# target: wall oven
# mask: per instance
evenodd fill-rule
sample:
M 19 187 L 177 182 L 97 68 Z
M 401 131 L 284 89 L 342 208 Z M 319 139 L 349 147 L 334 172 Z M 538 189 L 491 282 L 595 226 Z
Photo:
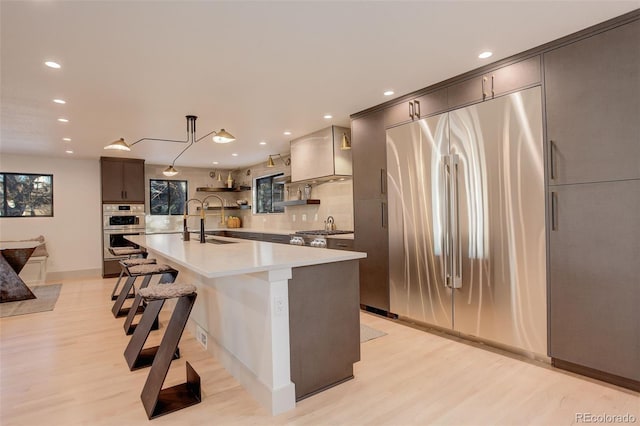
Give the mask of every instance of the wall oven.
M 111 263 L 123 258 L 114 255 L 110 253 L 109 248 L 133 247 L 139 247 L 127 240 L 126 237 L 132 235 L 140 235 L 145 233 L 145 216 L 143 204 L 103 204 L 103 261 Z M 110 265 L 109 270 L 114 266 Z

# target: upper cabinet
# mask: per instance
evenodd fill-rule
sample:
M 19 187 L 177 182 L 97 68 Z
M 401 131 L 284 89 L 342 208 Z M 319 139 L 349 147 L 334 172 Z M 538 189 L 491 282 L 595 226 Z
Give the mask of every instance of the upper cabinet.
M 448 87 L 448 108 L 452 109 L 487 100 L 492 99 L 498 96 L 535 85 L 540 84 L 541 80 L 541 73 L 540 56 L 535 56 L 516 63 L 499 68 L 485 74 L 459 82 Z
M 637 130 L 640 111 L 640 20 L 613 29 L 564 46 L 544 54 L 544 62 L 549 168 L 549 183 L 553 185 L 640 178 L 640 135 Z
M 144 170 L 144 160 L 107 157 L 101 157 L 101 179 L 102 203 L 118 203 L 122 202 L 131 203 L 145 203 Z
M 386 128 L 391 127 L 411 121 L 418 120 L 443 111 L 447 109 L 447 88 L 443 88 L 435 91 L 392 106 L 385 109 L 384 116 L 384 122 Z
M 291 152 L 291 181 L 296 182 L 320 179 L 328 179 L 338 176 L 352 176 L 352 155 L 350 149 L 341 149 L 343 137 L 350 143 L 351 137 L 351 132 L 349 128 L 332 126 L 293 140 L 290 144 Z

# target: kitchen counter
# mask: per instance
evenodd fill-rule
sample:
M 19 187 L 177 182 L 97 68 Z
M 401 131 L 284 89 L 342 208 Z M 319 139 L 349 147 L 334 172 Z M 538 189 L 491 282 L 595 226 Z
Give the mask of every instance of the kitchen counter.
M 228 242 L 228 244 L 199 243 L 198 238 L 192 238 L 187 242 L 182 241 L 182 234 L 154 234 L 150 235 L 131 235 L 126 238 L 141 246 L 149 249 L 207 278 L 211 278 L 250 273 L 321 264 L 365 258 L 366 254 L 357 252 L 325 249 L 321 250 L 314 248 L 222 237 L 207 237 L 210 239 Z
M 242 227 L 240 228 L 206 228 L 204 232 L 220 232 L 227 231 L 238 232 L 257 233 L 279 235 L 288 235 L 295 234 L 296 232 L 302 230 L 272 230 L 261 228 L 254 228 Z M 345 239 L 354 239 L 354 233 L 348 234 L 341 234 L 329 235 L 325 236 L 326 238 Z M 190 232 L 194 232 L 198 233 L 200 231 L 195 229 L 190 229 Z M 147 233 L 148 235 L 151 233 Z
M 223 237 L 206 237 L 219 243 L 200 243 L 197 237 L 184 243 L 180 234 L 128 235 L 129 240 L 147 249 L 151 257 L 178 269 L 177 281 L 194 284 L 198 289 L 198 295 L 188 323 L 188 330 L 195 336 L 206 335 L 207 349 L 252 395 L 274 415 L 293 409 L 297 401 L 353 378 L 353 364 L 360 359 L 359 326 L 359 287 L 358 260 L 367 256 L 359 252 L 315 248 Z

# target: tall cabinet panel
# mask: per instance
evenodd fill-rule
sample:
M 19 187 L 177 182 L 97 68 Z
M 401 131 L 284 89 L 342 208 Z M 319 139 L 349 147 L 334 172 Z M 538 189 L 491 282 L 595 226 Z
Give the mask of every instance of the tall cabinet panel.
M 550 337 L 551 355 L 556 358 L 616 375 L 640 381 L 640 219 L 640 179 L 627 181 L 555 186 L 550 191 L 551 214 L 550 251 L 550 314 L 551 330 Z
M 367 258 L 360 261 L 360 304 L 387 311 L 389 310 L 388 257 L 387 210 L 386 199 L 386 141 L 383 110 L 352 120 L 351 125 L 353 164 L 354 221 L 355 250 L 367 253 Z
M 559 184 L 640 178 L 640 133 L 637 128 L 640 110 L 640 20 L 630 23 L 557 49 L 544 55 L 547 120 L 547 133 L 549 144 L 550 183 Z
M 640 390 L 640 219 L 640 91 L 640 21 L 635 20 L 545 53 L 544 58 L 548 161 L 547 174 L 548 186 L 550 343 L 549 354 L 556 365 Z

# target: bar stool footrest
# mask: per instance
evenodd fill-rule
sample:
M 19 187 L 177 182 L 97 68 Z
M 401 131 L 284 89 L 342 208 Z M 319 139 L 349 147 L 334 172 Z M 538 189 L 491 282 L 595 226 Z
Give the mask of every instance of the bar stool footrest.
M 131 309 L 131 307 L 125 307 L 121 309 L 115 314 L 115 318 L 120 318 L 128 315 Z M 144 313 L 145 309 L 145 307 L 141 305 L 137 307 L 136 313 Z
M 197 404 L 201 402 L 201 381 L 200 377 L 191 366 L 189 362 L 186 362 L 187 382 L 161 390 L 158 396 L 156 404 L 153 411 L 148 417 L 151 419 Z

